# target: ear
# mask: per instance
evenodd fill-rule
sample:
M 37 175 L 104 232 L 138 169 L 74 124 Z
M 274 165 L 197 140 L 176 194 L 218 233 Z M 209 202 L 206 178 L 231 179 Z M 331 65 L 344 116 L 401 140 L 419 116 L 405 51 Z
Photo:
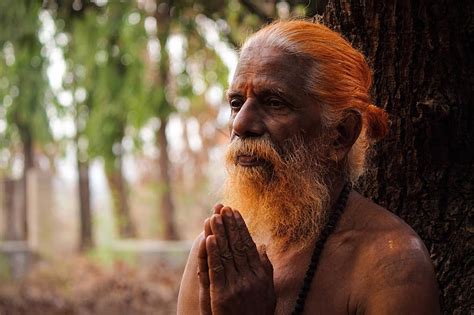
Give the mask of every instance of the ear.
M 337 134 L 332 146 L 333 150 L 332 156 L 336 161 L 334 162 L 342 161 L 348 153 L 355 142 L 358 138 L 361 132 L 362 126 L 362 116 L 358 111 L 354 110 L 349 110 L 346 114 L 346 116 L 337 128 Z

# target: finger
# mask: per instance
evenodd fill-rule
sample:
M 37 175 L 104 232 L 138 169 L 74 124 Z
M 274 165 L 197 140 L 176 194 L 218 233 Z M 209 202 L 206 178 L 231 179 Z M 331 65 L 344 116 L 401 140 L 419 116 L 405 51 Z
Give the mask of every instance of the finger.
M 212 315 L 211 303 L 210 298 L 210 289 L 204 290 L 201 288 L 200 287 L 199 294 L 199 301 L 200 315 Z
M 224 207 L 221 212 L 223 219 L 226 232 L 230 249 L 233 255 L 234 263 L 235 267 L 238 272 L 243 272 L 248 271 L 249 267 L 247 260 L 247 257 L 244 245 L 241 238 L 238 226 L 234 217 L 234 211 L 230 208 Z
M 211 235 L 206 238 L 206 249 L 208 254 L 207 259 L 209 270 L 209 277 L 211 286 L 213 286 L 218 288 L 222 288 L 225 284 L 225 270 L 223 265 L 221 261 L 221 258 L 215 235 Z
M 234 215 L 243 245 L 243 247 L 247 256 L 248 263 L 251 269 L 256 273 L 261 268 L 260 257 L 255 244 L 241 215 L 238 210 L 234 210 Z
M 210 224 L 210 218 L 207 218 L 204 222 L 204 236 L 205 238 L 210 235 L 212 235 L 212 232 Z
M 273 278 L 273 265 L 272 265 L 267 253 L 265 245 L 261 245 L 259 249 L 260 260 L 262 264 L 264 269 L 268 276 L 272 276 L 270 277 Z
M 216 240 L 219 250 L 222 264 L 225 269 L 226 277 L 232 279 L 236 276 L 236 272 L 233 255 L 230 249 L 223 221 L 221 215 L 213 215 L 211 219 L 211 228 Z
M 207 260 L 206 239 L 207 238 L 203 237 L 199 244 L 198 255 L 198 267 L 199 289 L 199 300 L 200 314 L 206 315 L 211 314 L 210 291 L 210 282 L 209 277 Z
M 213 214 L 220 214 L 221 210 L 224 206 L 225 205 L 223 205 L 219 203 L 217 204 L 213 207 Z
M 206 242 L 206 238 L 204 237 L 200 242 L 198 250 L 198 272 L 199 280 L 202 286 L 207 287 L 209 287 L 210 282 L 209 281 L 208 267 L 207 258 Z

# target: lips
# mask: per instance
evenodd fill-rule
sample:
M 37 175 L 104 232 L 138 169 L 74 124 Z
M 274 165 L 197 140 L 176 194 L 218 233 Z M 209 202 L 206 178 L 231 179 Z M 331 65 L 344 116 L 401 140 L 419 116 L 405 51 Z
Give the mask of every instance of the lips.
M 239 155 L 237 158 L 237 164 L 241 166 L 248 167 L 253 167 L 263 165 L 263 162 L 265 162 L 257 157 L 258 156 L 252 155 Z

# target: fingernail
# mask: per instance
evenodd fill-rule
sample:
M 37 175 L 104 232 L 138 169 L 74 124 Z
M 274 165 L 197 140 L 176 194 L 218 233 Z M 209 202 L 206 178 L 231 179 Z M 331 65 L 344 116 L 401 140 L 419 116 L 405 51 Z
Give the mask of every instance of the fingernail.
M 234 211 L 234 215 L 236 219 L 240 219 L 241 217 L 240 213 L 236 210 Z
M 230 209 L 229 209 L 225 211 L 225 215 L 230 218 L 231 216 L 232 218 L 233 214 L 232 212 L 234 212 Z
M 222 219 L 220 215 L 217 215 L 216 217 L 216 221 L 218 224 L 222 224 Z

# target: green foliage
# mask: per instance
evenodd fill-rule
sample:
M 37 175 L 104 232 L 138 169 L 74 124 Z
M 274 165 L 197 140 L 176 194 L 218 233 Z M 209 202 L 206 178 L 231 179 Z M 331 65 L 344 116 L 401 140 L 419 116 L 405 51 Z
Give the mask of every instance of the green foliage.
M 7 113 L 7 122 L 17 127 L 22 138 L 34 133 L 36 140 L 43 143 L 50 139 L 49 127 L 44 104 L 44 94 L 46 86 L 44 78 L 43 67 L 44 60 L 41 56 L 41 45 L 34 34 L 26 34 L 11 45 L 15 48 L 15 62 L 10 68 L 8 72 L 9 81 L 11 86 L 10 91 L 10 95 L 13 99 L 12 106 L 9 107 Z M 11 93 L 17 89 L 19 93 Z
M 196 14 L 216 15 L 218 11 L 224 12 L 227 8 L 223 3 L 211 1 L 181 1 L 173 3 L 170 18 L 157 20 L 158 30 L 157 34 L 147 34 L 144 28 L 144 19 L 155 14 L 139 8 L 135 2 L 110 2 L 102 7 L 86 3 L 80 10 L 72 10 L 72 1 L 58 2 L 55 14 L 58 31 L 68 34 L 68 43 L 63 49 L 67 64 L 67 75 L 72 79 L 65 83 L 64 89 L 73 92 L 80 88 L 85 89 L 87 96 L 82 102 L 75 100 L 73 109 L 76 120 L 79 135 L 87 140 L 89 157 L 102 157 L 108 169 L 113 169 L 118 155 L 122 154 L 121 142 L 129 126 L 138 131 L 151 117 L 166 118 L 176 110 L 174 104 L 178 97 L 187 98 L 192 105 L 188 113 L 193 115 L 206 109 L 207 104 L 202 94 L 196 94 L 192 87 L 192 74 L 188 71 L 190 63 L 199 64 L 201 75 L 207 87 L 214 85 L 225 86 L 228 78 L 228 70 L 212 47 L 208 46 L 196 23 Z M 181 34 L 185 39 L 185 55 L 183 71 L 174 78 L 170 70 L 167 45 L 171 36 Z M 154 38 L 160 43 L 158 60 L 152 60 L 147 54 L 147 43 Z
M 61 6 L 57 11 L 57 17 L 64 21 L 65 27 L 64 31 L 69 35 L 70 42 L 64 49 L 68 65 L 68 73 L 73 79 L 65 88 L 74 91 L 80 88 L 85 89 L 87 96 L 82 101 L 85 106 L 81 109 L 78 102 L 75 109 L 76 120 L 83 118 L 84 122 L 77 122 L 77 126 L 85 126 L 77 132 L 88 139 L 88 150 L 91 157 L 102 157 L 108 169 L 113 169 L 117 155 L 121 153 L 120 144 L 125 134 L 126 127 L 137 123 L 140 119 L 140 115 L 144 101 L 144 72 L 143 57 L 146 53 L 146 39 L 142 14 L 134 7 L 134 3 L 126 3 L 114 2 L 104 8 L 98 8 L 94 6 L 85 7 L 80 14 Z
M 38 13 L 41 7 L 41 1 L 15 0 L 2 0 L 0 3 L 0 19 L 2 26 L 0 29 L 0 46 L 2 46 L 8 41 L 13 42 L 22 41 L 25 34 L 33 34 L 38 30 L 39 26 Z
M 0 5 L 0 18 L 2 22 L 0 37 L 0 119 L 7 123 L 7 127 L 1 135 L 0 147 L 13 148 L 30 139 L 38 145 L 44 145 L 52 140 L 46 109 L 46 92 L 48 84 L 45 77 L 45 68 L 48 62 L 42 53 L 43 44 L 39 41 L 37 33 L 40 25 L 39 19 L 40 5 L 34 1 L 29 2 L 21 1 L 3 1 Z M 21 16 L 22 23 L 7 23 Z

